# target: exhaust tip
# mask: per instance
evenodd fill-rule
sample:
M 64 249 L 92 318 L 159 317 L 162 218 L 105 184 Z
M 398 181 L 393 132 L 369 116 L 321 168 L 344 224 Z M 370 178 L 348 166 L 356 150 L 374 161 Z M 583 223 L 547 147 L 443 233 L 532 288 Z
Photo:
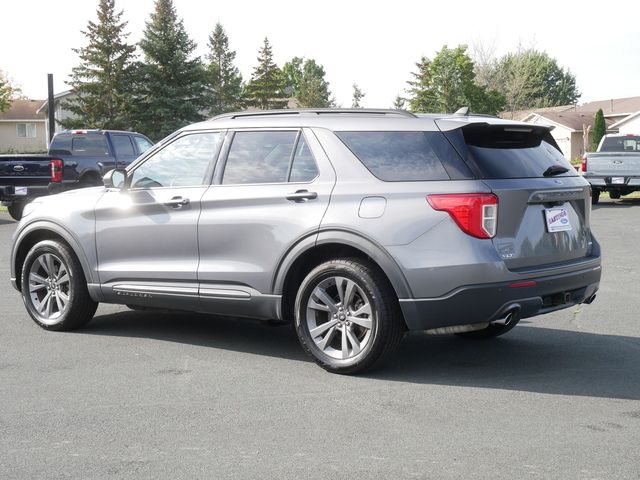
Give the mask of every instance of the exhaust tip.
M 596 294 L 594 293 L 583 302 L 583 303 L 587 304 L 591 304 L 596 298 Z

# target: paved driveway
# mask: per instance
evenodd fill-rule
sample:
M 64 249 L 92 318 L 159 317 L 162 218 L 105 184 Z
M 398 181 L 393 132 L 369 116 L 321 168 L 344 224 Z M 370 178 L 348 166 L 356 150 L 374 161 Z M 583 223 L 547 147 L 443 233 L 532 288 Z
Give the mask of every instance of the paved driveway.
M 50 333 L 40 329 L 27 317 L 19 295 L 8 284 L 9 240 L 15 225 L 4 212 L 0 215 L 0 479 L 101 478 L 330 478 L 335 479 L 448 478 L 637 479 L 640 469 L 640 200 L 603 202 L 593 213 L 593 227 L 604 249 L 604 274 L 597 302 L 525 321 L 503 339 L 477 343 L 450 336 L 436 337 L 414 333 L 405 339 L 400 353 L 385 370 L 359 378 L 329 375 L 306 359 L 289 327 L 265 327 L 256 322 L 188 315 L 133 312 L 121 307 L 101 306 L 89 327 L 75 333 Z

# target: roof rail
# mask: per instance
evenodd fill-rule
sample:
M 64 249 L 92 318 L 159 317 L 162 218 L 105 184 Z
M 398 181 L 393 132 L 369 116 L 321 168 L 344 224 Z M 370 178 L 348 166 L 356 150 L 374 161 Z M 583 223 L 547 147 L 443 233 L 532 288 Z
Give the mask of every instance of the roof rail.
M 246 117 L 265 116 L 290 115 L 313 115 L 336 114 L 368 114 L 381 115 L 400 116 L 412 118 L 418 118 L 413 113 L 403 110 L 386 109 L 346 108 L 322 108 L 318 109 L 290 109 L 268 110 L 263 110 L 236 112 L 221 114 L 210 119 L 212 120 L 226 118 L 233 119 Z

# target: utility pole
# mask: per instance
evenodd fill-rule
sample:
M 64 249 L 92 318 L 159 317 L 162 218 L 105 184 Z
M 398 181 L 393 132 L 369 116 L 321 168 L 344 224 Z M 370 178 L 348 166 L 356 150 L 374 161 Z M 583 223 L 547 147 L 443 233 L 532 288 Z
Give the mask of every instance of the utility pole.
M 50 143 L 55 133 L 55 116 L 54 95 L 53 78 L 53 74 L 48 74 L 48 118 L 49 134 L 48 143 Z

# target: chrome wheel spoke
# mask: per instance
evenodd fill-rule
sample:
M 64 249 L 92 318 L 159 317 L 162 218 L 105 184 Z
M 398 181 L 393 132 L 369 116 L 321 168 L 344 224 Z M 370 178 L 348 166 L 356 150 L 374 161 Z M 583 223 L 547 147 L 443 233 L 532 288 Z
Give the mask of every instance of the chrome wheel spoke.
M 332 327 L 338 324 L 340 322 L 337 320 L 332 320 L 330 321 L 325 323 L 311 330 L 310 333 L 311 337 L 314 338 L 320 336 Z
M 57 273 L 56 282 L 60 285 L 69 281 L 69 276 L 66 267 L 61 263 L 59 269 Z
M 371 315 L 372 311 L 371 312 L 371 307 L 369 303 L 366 303 L 351 314 L 354 317 L 359 317 L 359 316 L 364 314 Z
M 46 279 L 35 273 L 30 273 L 29 280 L 29 291 L 32 292 L 40 290 L 47 287 Z
M 330 312 L 335 313 L 338 309 L 334 301 L 327 293 L 324 289 L 318 286 L 314 290 L 312 295 L 325 304 L 328 308 Z
M 58 310 L 58 312 L 62 312 L 64 308 L 64 303 L 61 298 L 60 295 L 55 295 L 55 300 Z
M 332 340 L 335 333 L 337 329 L 337 326 L 333 325 L 335 326 L 331 327 L 325 336 L 321 341 L 317 343 L 317 345 L 320 349 L 324 351 L 330 343 Z
M 58 291 L 57 296 L 62 300 L 63 304 L 63 306 L 70 301 L 69 300 L 69 296 L 65 293 L 61 291 Z
M 342 359 L 347 359 L 349 356 L 349 352 L 346 328 L 343 328 L 342 331 L 341 345 L 342 351 Z
M 47 263 L 47 273 L 49 277 L 54 278 L 56 273 L 54 261 L 52 255 L 48 254 L 46 254 L 45 256 L 44 254 L 46 265 Z
M 371 329 L 372 327 L 372 322 L 370 318 L 357 317 L 353 316 L 349 316 L 348 315 L 347 320 L 362 327 L 367 329 Z
M 321 304 L 317 302 L 312 299 L 310 299 L 308 305 L 308 307 L 312 309 L 326 312 L 330 312 L 331 311 L 329 307 L 325 305 Z
M 360 343 L 358 339 L 356 337 L 350 327 L 344 330 L 346 330 L 346 334 L 350 344 L 351 344 L 352 350 L 352 355 L 357 355 L 360 351 Z
M 47 309 L 51 296 L 51 292 L 47 292 L 47 293 L 36 307 L 38 311 L 40 314 L 44 314 L 46 309 Z
M 341 305 L 346 308 L 352 301 L 354 292 L 355 282 L 346 278 L 340 277 L 336 277 L 335 282 Z
M 47 276 L 50 277 L 51 275 L 48 264 L 46 260 L 46 255 L 42 255 L 38 257 L 38 261 L 40 265 L 44 271 Z

